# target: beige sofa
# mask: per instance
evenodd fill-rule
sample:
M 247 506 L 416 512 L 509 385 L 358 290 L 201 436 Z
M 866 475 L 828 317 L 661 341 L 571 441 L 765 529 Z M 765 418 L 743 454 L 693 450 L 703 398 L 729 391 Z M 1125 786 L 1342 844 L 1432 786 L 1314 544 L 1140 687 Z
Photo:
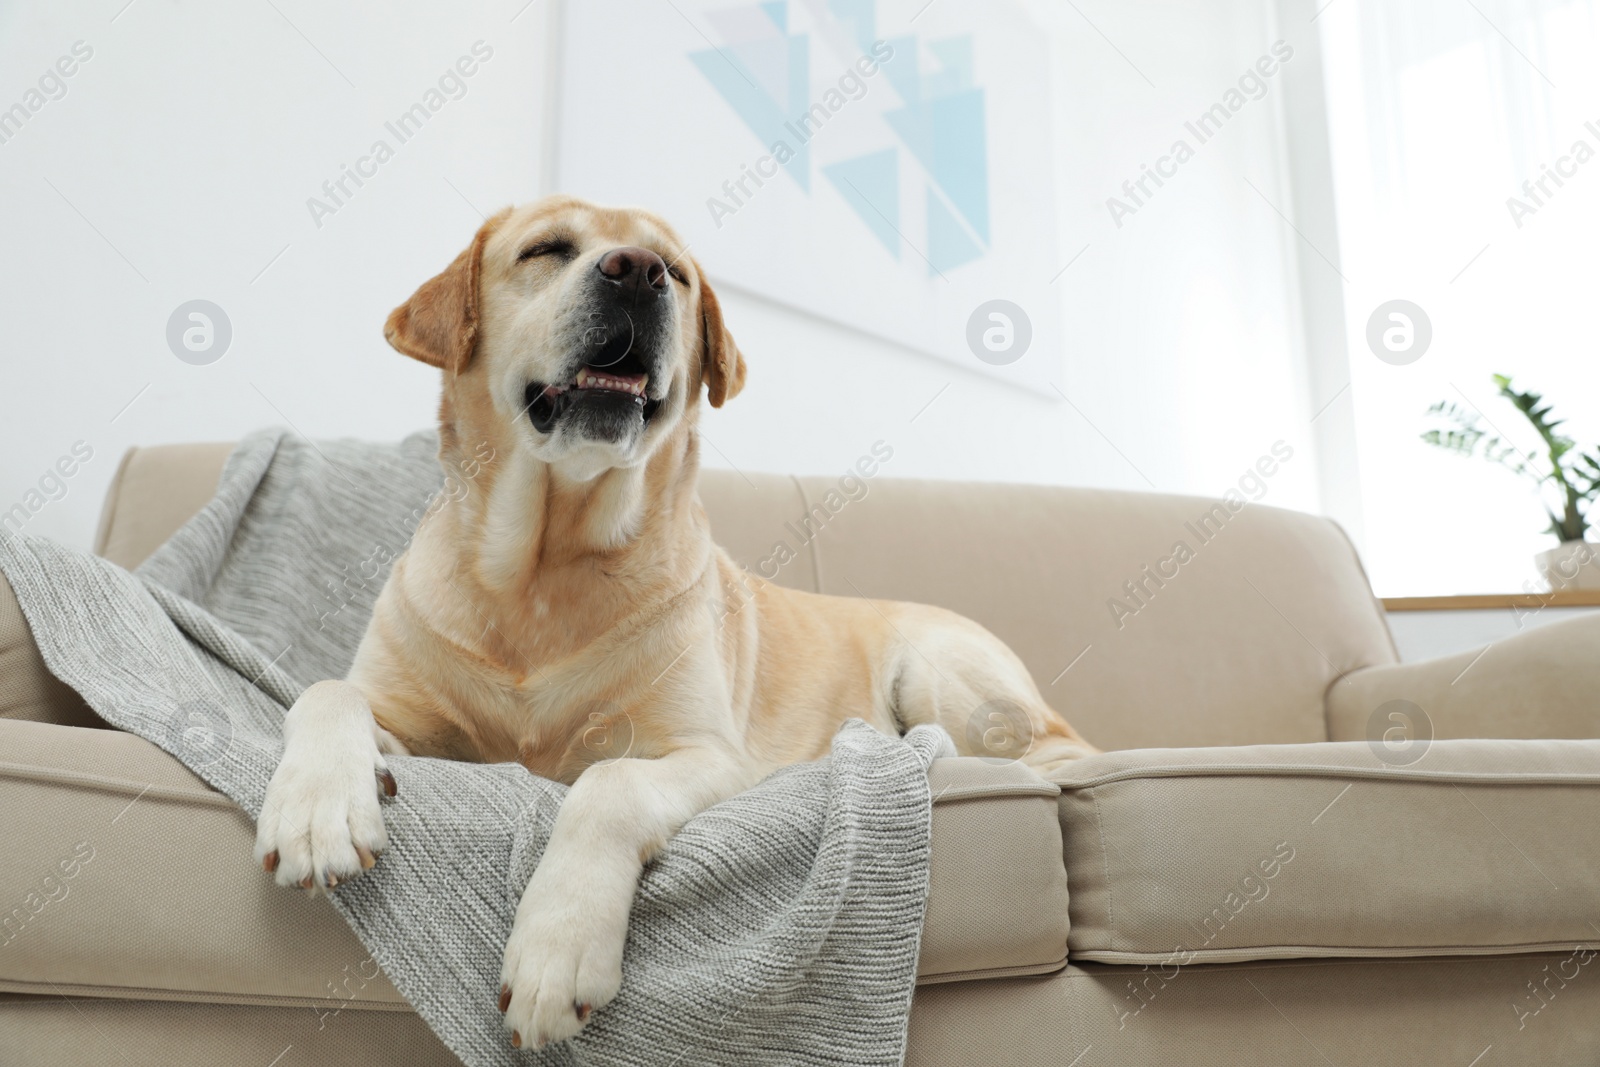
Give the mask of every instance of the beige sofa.
M 776 580 L 799 588 L 935 602 L 979 619 L 1023 656 L 1049 700 L 1107 752 L 1050 784 L 1005 761 L 949 760 L 937 764 L 932 891 L 910 1033 L 909 1065 L 1280 1064 L 1600 1064 L 1600 741 L 1600 628 L 1600 615 L 1559 623 L 1448 661 L 1401 665 L 1352 546 L 1328 520 L 1254 505 L 1236 511 L 1201 499 L 1088 490 L 874 480 L 859 500 L 827 495 L 834 480 L 705 472 L 701 491 L 720 541 L 753 566 L 783 541 L 797 553 Z M 253 828 L 247 816 L 154 745 L 105 726 L 44 668 L 7 585 L 0 588 L 0 908 L 0 1064 L 454 1064 L 326 903 L 277 889 L 250 862 Z M 138 449 L 126 456 L 106 504 L 97 551 L 132 568 L 210 495 L 228 448 L 196 445 Z

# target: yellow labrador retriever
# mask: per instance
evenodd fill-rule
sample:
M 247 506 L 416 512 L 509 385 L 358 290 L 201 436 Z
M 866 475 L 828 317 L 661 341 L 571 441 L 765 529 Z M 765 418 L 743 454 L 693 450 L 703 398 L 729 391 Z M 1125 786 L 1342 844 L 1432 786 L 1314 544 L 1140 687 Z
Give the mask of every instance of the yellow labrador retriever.
M 467 475 L 461 497 L 429 512 L 380 594 L 348 679 L 313 684 L 287 714 L 284 757 L 270 784 L 256 842 L 256 857 L 281 885 L 328 889 L 372 866 L 387 842 L 377 792 L 395 790 L 385 753 L 518 764 L 571 787 L 542 860 L 522 896 L 504 958 L 501 1002 L 513 1045 L 567 1039 L 618 992 L 629 911 L 642 868 L 689 818 L 785 765 L 824 756 L 841 721 L 859 716 L 887 734 L 939 722 L 964 749 L 975 710 L 1000 700 L 1024 719 L 1013 728 L 1031 742 L 1022 759 L 1042 770 L 1096 751 L 1045 704 L 1020 659 L 981 626 L 940 608 L 815 595 L 774 586 L 744 571 L 716 546 L 696 492 L 700 391 L 717 407 L 739 393 L 747 370 L 704 276 L 672 229 L 652 215 L 559 197 L 495 214 L 456 259 L 389 316 L 385 336 L 398 351 L 442 369 L 441 462 Z

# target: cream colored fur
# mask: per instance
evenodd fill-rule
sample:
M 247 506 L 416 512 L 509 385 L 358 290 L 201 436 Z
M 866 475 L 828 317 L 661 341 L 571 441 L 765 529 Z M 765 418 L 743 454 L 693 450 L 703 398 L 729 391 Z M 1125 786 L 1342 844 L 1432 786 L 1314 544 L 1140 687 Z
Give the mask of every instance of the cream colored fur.
M 386 845 L 378 797 L 386 752 L 480 761 L 513 761 L 572 786 L 543 859 L 522 897 L 504 959 L 502 1004 L 514 1044 L 569 1038 L 618 991 L 629 908 L 643 867 L 692 816 L 787 764 L 821 757 L 842 720 L 858 716 L 890 734 L 920 723 L 941 723 L 965 752 L 973 717 L 1000 700 L 1023 720 L 978 726 L 1024 736 L 1022 759 L 1041 770 L 1095 751 L 1044 703 L 1025 667 L 1003 643 L 969 620 L 934 607 L 821 596 L 780 588 L 744 572 L 715 544 L 695 492 L 700 391 L 717 407 L 739 392 L 746 369 L 704 276 L 668 225 L 645 213 L 555 197 L 492 217 L 457 260 L 392 314 L 385 334 L 398 350 L 442 368 L 441 461 L 465 491 L 428 515 L 383 588 L 349 678 L 310 687 L 288 714 L 285 757 L 270 785 L 256 853 L 281 884 L 323 889 L 360 874 Z M 600 255 L 619 246 L 647 247 L 673 266 L 669 374 L 647 387 L 662 407 L 640 435 L 617 443 L 538 434 L 523 410 L 526 383 L 555 381 L 569 357 L 575 311 Z M 572 258 L 518 256 L 558 231 L 573 240 Z

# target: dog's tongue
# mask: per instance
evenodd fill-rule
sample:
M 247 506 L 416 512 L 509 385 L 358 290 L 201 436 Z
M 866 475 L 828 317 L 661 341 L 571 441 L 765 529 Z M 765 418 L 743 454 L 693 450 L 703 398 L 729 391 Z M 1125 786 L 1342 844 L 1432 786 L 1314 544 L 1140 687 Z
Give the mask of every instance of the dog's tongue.
M 597 389 L 615 391 L 637 396 L 642 396 L 649 377 L 644 374 L 628 375 L 597 371 L 584 367 L 577 376 L 575 386 L 581 389 Z

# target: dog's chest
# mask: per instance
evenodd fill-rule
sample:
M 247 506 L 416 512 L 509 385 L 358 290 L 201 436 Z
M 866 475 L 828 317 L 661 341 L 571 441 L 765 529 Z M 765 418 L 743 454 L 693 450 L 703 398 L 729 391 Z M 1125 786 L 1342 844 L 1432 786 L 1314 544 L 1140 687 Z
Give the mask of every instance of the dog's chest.
M 409 678 L 410 684 L 383 684 L 388 695 L 407 705 L 403 717 L 411 729 L 394 731 L 417 753 L 490 762 L 519 762 L 541 776 L 571 782 L 589 765 L 607 759 L 655 754 L 661 745 L 648 740 L 663 733 L 661 687 L 653 684 L 703 626 L 690 625 L 706 617 L 699 598 L 672 595 L 597 565 L 568 568 L 519 585 L 496 586 L 476 572 L 464 580 L 449 559 L 420 553 L 397 575 L 403 584 L 390 604 L 380 603 L 374 643 L 387 653 L 372 674 L 383 679 Z M 456 575 L 441 594 L 442 575 Z
M 479 670 L 471 702 L 458 702 L 451 715 L 472 743 L 474 757 L 485 762 L 518 762 L 539 776 L 571 783 L 589 765 L 604 760 L 640 754 L 641 738 L 636 737 L 636 718 L 623 703 L 600 695 L 604 687 L 574 684 L 553 671 L 542 677 L 538 671 L 522 678 L 499 669 Z

